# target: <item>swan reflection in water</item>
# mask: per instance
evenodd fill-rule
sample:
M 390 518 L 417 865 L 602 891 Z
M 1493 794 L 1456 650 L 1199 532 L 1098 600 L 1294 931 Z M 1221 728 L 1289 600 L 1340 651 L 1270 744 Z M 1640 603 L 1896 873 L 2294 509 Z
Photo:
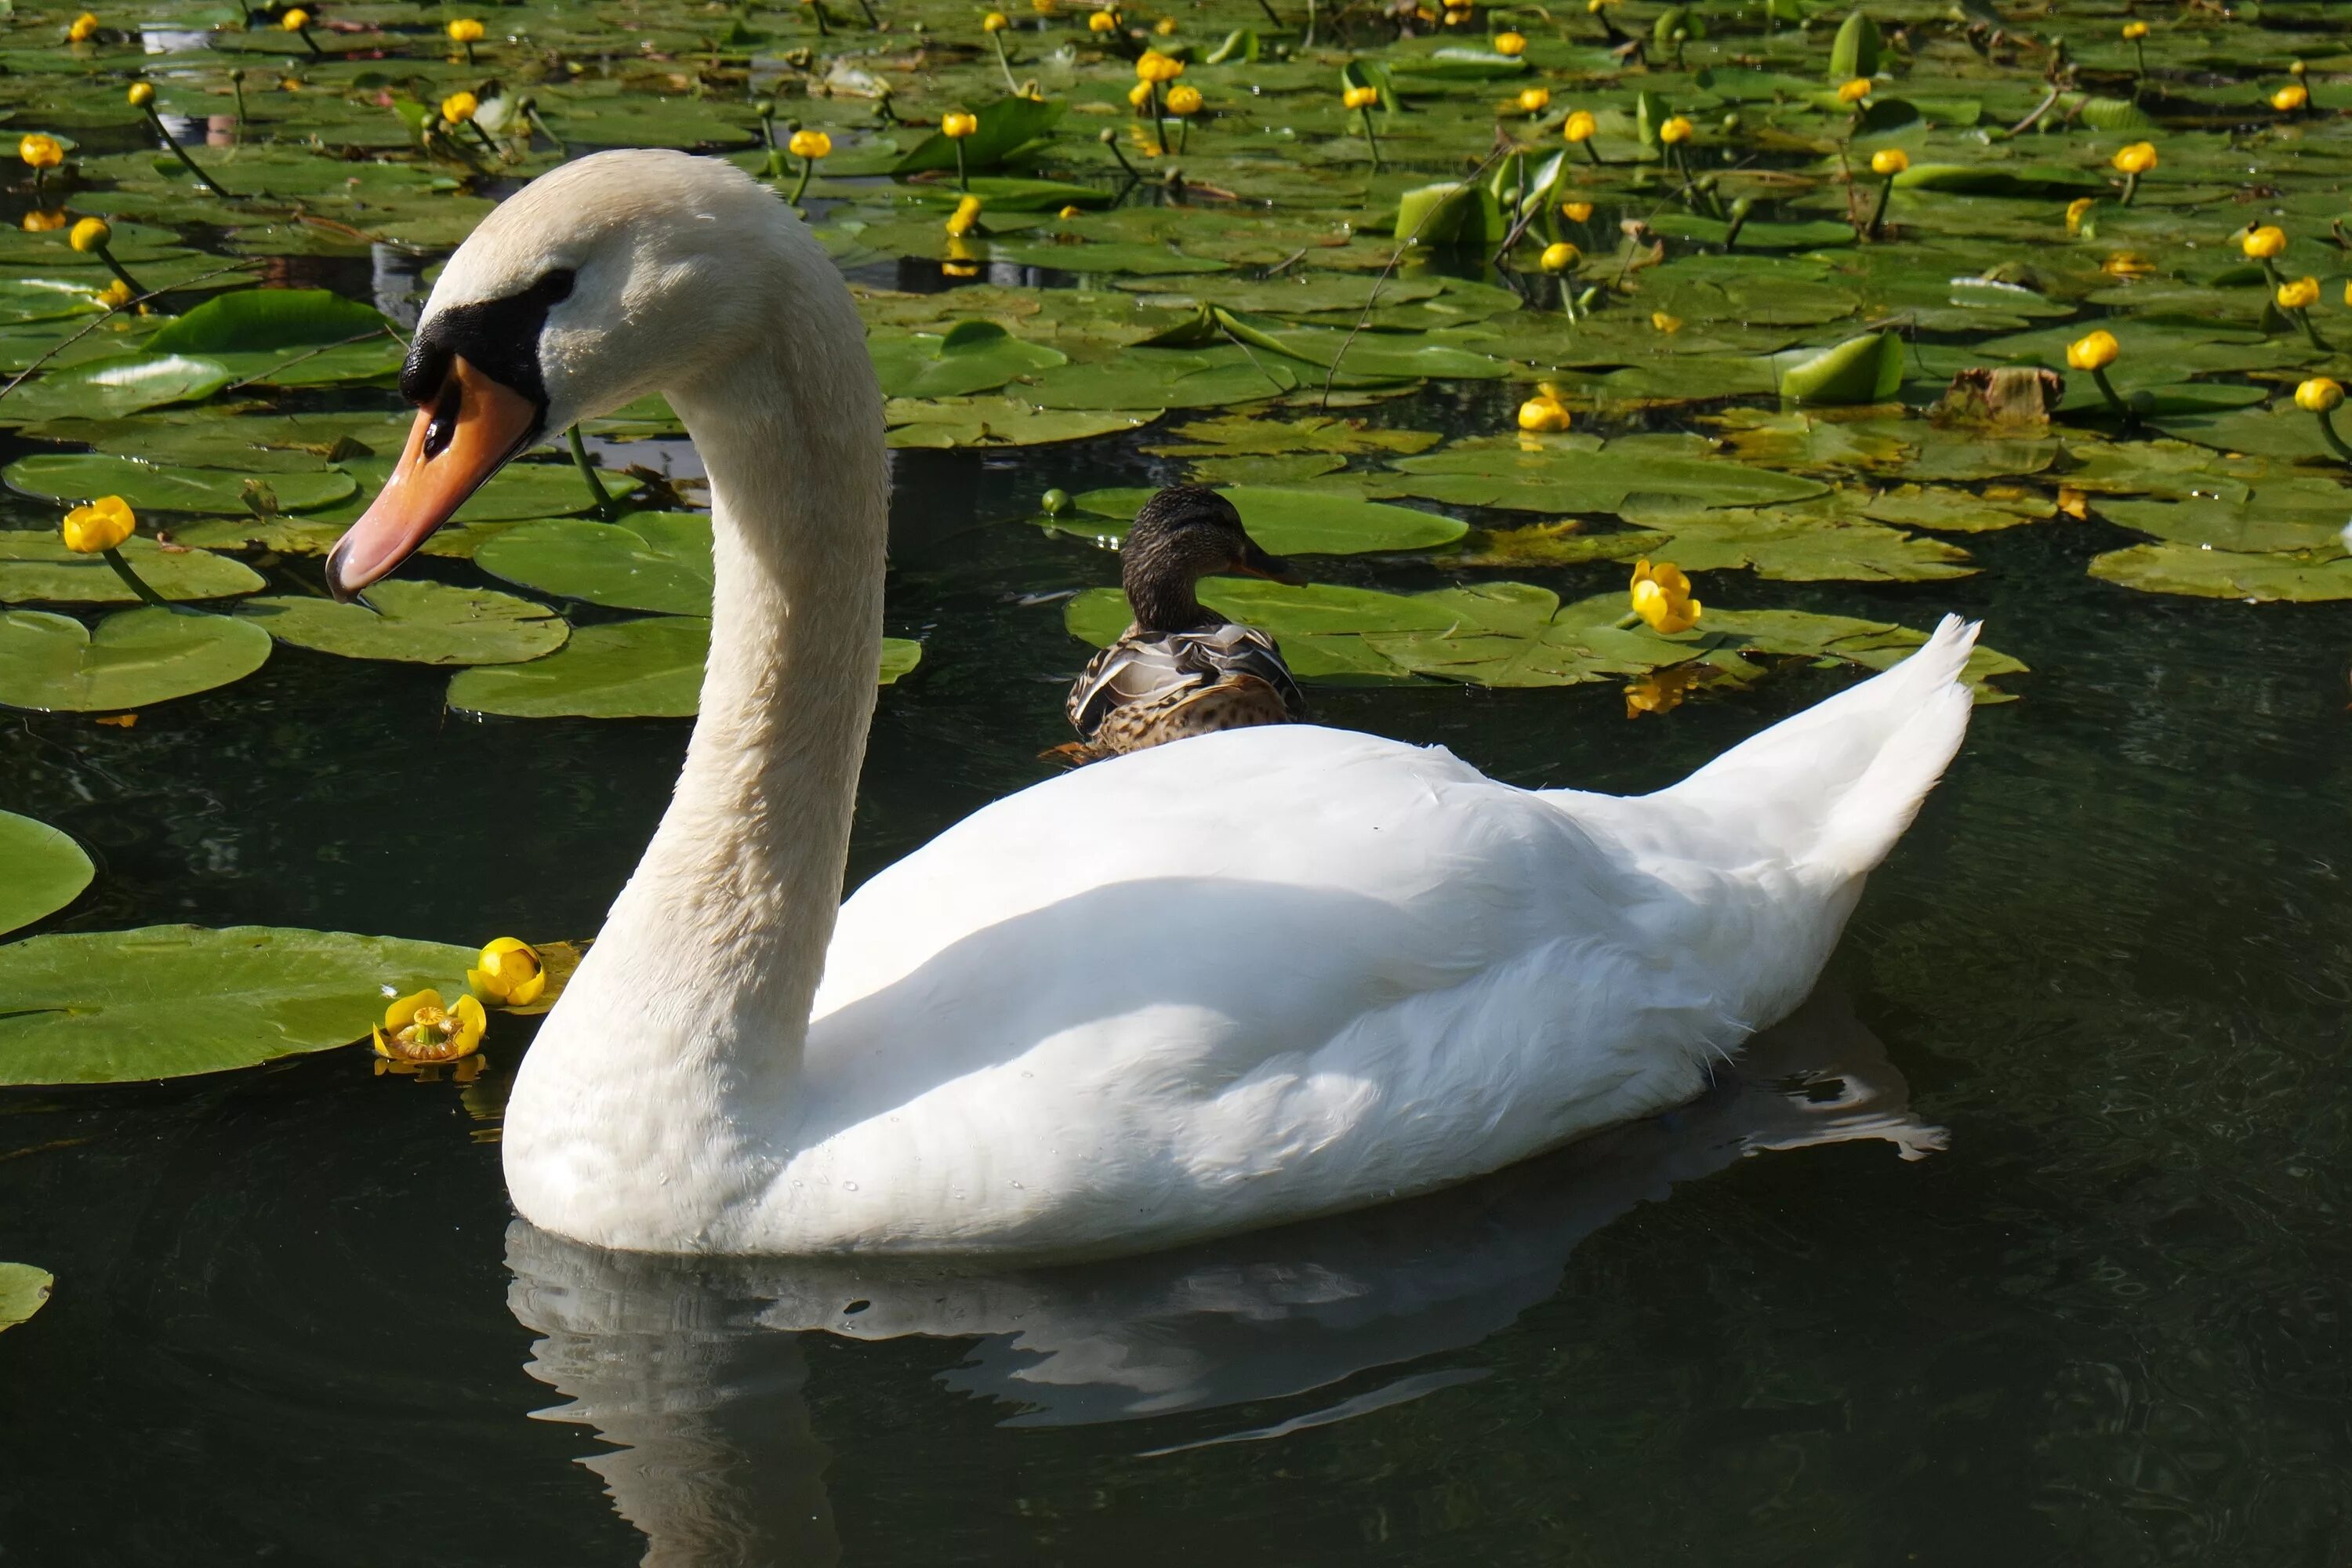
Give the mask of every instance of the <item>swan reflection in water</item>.
M 1909 1111 L 1907 1083 L 1840 998 L 1819 993 L 1789 1020 L 1758 1036 L 1707 1094 L 1669 1113 L 1595 1134 L 1558 1153 L 1440 1194 L 1157 1255 L 1047 1268 L 951 1268 L 932 1261 L 678 1258 L 585 1248 L 515 1220 L 507 1234 L 510 1309 L 538 1338 L 526 1370 L 571 1401 L 539 1415 L 590 1426 L 614 1448 L 581 1461 L 603 1478 L 620 1514 L 648 1538 L 647 1563 L 831 1561 L 839 1554 L 823 1481 L 827 1458 L 803 1402 L 805 1333 L 868 1341 L 922 1336 L 973 1341 L 939 1378 L 950 1389 L 1003 1402 L 1012 1426 L 1122 1422 L 1306 1395 L 1379 1368 L 1396 1373 L 1377 1386 L 1279 1421 L 1170 1447 L 1142 1442 L 1144 1454 L 1278 1436 L 1378 1410 L 1485 1375 L 1474 1367 L 1411 1372 L 1412 1362 L 1477 1344 L 1558 1291 L 1572 1248 L 1638 1204 L 1761 1152 L 1876 1138 L 1909 1160 L 1943 1147 L 1945 1134 Z

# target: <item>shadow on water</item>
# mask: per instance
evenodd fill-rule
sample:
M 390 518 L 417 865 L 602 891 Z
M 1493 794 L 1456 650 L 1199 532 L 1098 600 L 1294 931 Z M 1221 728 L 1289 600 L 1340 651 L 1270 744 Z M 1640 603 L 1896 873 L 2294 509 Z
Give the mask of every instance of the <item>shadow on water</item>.
M 1212 1446 L 1279 1439 L 1397 1406 L 1489 1375 L 1467 1352 L 1556 1293 L 1579 1243 L 1639 1205 L 1759 1152 L 1881 1139 L 1912 1160 L 1943 1147 L 1944 1133 L 1910 1111 L 1908 1084 L 1840 997 L 1825 992 L 1755 1042 L 1706 1095 L 1671 1113 L 1605 1131 L 1549 1157 L 1439 1195 L 1152 1256 L 1065 1268 L 975 1271 L 870 1260 L 676 1259 L 583 1247 L 515 1220 L 506 1235 L 511 1310 L 537 1338 L 526 1370 L 566 1400 L 540 1416 L 589 1426 L 613 1448 L 580 1461 L 603 1479 L 617 1511 L 646 1537 L 648 1563 L 831 1563 L 842 1555 L 825 1479 L 833 1458 L 814 1428 L 807 1396 L 814 1343 L 931 1339 L 968 1341 L 935 1378 L 947 1390 L 997 1403 L 1009 1427 L 1149 1423 L 1127 1444 L 1146 1460 Z

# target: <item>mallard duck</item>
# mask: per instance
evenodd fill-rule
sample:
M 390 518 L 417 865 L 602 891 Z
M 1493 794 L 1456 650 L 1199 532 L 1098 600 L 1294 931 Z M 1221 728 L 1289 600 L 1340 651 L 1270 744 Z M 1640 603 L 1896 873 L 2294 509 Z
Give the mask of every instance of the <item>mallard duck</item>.
M 327 559 L 329 586 L 346 598 L 395 569 L 513 456 L 575 424 L 661 391 L 698 443 L 714 503 L 713 613 L 698 719 L 675 792 L 639 865 L 517 1071 L 499 1145 L 511 1201 L 540 1227 L 606 1248 L 710 1254 L 874 1252 L 1069 1256 L 1139 1252 L 1346 1210 L 1454 1184 L 1696 1096 L 1717 1066 L 1808 994 L 1862 892 L 1962 742 L 1974 627 L 1950 616 L 1909 659 L 1748 739 L 1675 785 L 1633 798 L 1500 784 L 1441 749 L 1298 722 L 1234 729 L 1072 770 L 987 805 L 841 898 L 879 663 L 890 475 L 882 396 L 856 306 L 824 247 L 777 194 L 720 159 L 629 149 L 569 162 L 504 201 L 447 261 L 418 324 L 399 384 L 419 415 L 385 484 Z
M 1121 554 L 1122 583 L 1135 617 L 1120 639 L 1093 658 L 1070 691 L 1066 711 L 1093 755 L 1120 754 L 1217 731 L 1305 720 L 1306 703 L 1271 635 L 1226 621 L 1195 596 L 1199 579 L 1213 574 L 1245 574 L 1286 582 L 1300 581 L 1285 562 L 1265 552 L 1251 539 L 1231 500 L 1206 486 L 1180 486 L 1162 489 L 1148 501 L 1135 519 Z

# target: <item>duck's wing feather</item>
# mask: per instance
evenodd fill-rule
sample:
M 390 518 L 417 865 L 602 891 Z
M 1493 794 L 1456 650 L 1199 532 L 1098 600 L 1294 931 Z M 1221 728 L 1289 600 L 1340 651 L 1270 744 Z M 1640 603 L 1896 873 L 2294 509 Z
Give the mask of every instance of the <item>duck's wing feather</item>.
M 1071 722 L 1083 737 L 1092 740 L 1109 713 L 1118 710 L 1159 701 L 1182 689 L 1201 685 L 1203 676 L 1198 668 L 1185 667 L 1171 639 L 1141 637 L 1131 626 L 1127 637 L 1094 656 L 1073 688 L 1065 708 Z

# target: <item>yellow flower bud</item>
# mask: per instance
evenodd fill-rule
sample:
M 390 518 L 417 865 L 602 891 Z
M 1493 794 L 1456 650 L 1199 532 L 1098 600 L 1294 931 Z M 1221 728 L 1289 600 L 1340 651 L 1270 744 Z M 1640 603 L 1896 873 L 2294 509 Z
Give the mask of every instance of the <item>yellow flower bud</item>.
M 1564 272 L 1580 259 L 1580 252 L 1578 247 L 1570 242 L 1560 241 L 1548 246 L 1541 254 L 1539 263 L 1544 271 L 1555 274 Z
M 1527 46 L 1527 41 L 1521 34 L 1514 31 L 1507 31 L 1495 36 L 1491 41 L 1495 52 L 1507 57 L 1515 58 L 1522 54 Z
M 2248 258 L 2255 259 L 2269 259 L 2277 258 L 2287 246 L 2287 237 L 2281 227 L 2273 226 L 2251 226 L 2240 235 L 2241 248 Z
M 2127 41 L 2137 41 L 2146 38 L 2150 31 L 2148 24 L 2143 21 L 2135 20 L 2126 23 L 2121 29 L 2121 36 Z
M 1581 223 L 1588 221 L 1591 216 L 1594 209 L 1592 204 L 1580 201 L 1572 201 L 1562 204 L 1560 210 L 1563 216 L 1573 222 Z
M 792 133 L 787 142 L 787 151 L 793 155 L 805 159 L 815 160 L 826 157 L 833 149 L 829 134 L 822 131 L 803 129 Z
M 1380 100 L 1379 89 L 1370 86 L 1351 86 L 1344 89 L 1342 98 L 1343 107 L 1349 110 L 1368 109 L 1378 104 Z
M 1074 205 L 1068 205 L 1060 209 L 1057 214 L 1057 217 L 1066 220 L 1073 219 L 1082 216 L 1082 209 Z
M 2111 163 L 2117 172 L 2129 175 L 2146 174 L 2158 166 L 2158 155 L 2152 142 L 2143 142 L 2128 145 L 2117 151 L 2112 157 Z
M 1042 16 L 1050 16 L 1055 14 L 1057 7 L 1057 0 L 1030 0 L 1033 11 Z
M 128 89 L 126 95 L 127 101 L 131 107 L 143 109 L 152 104 L 154 97 L 154 89 L 151 83 L 142 81 L 132 84 Z
M 2321 291 L 2316 278 L 2308 277 L 2282 283 L 2276 289 L 2276 302 L 2282 310 L 2305 310 L 2318 302 Z
M 105 288 L 97 291 L 92 297 L 98 304 L 109 310 L 118 310 L 129 304 L 132 297 L 131 287 L 120 279 L 110 279 Z
M 2084 218 L 2096 204 L 2096 199 L 2092 197 L 2080 197 L 2069 203 L 2065 214 L 2066 231 L 2071 235 L 2078 234 Z
M 87 41 L 100 32 L 100 25 L 99 19 L 92 14 L 85 12 L 77 16 L 69 25 L 67 35 L 70 41 L 78 43 Z
M 485 37 L 486 30 L 483 23 L 478 19 L 467 18 L 451 19 L 446 27 L 446 34 L 450 41 L 460 44 L 478 42 Z
M 482 1001 L 508 1007 L 524 1007 L 541 996 L 548 979 L 542 957 L 535 949 L 516 938 L 498 938 L 479 951 L 478 967 L 467 970 L 467 977 L 470 993 Z
M 2333 410 L 2345 401 L 2345 388 L 2334 379 L 2323 376 L 2305 380 L 2299 384 L 2294 395 L 2295 405 L 2307 411 L 2323 414 Z
M 1686 575 L 1670 562 L 1658 562 L 1654 567 L 1645 559 L 1638 561 L 1631 582 L 1629 596 L 1632 610 L 1654 630 L 1662 634 L 1675 634 L 1692 629 L 1701 618 L 1704 607 L 1691 595 L 1692 584 Z
M 1166 101 L 1167 108 L 1171 114 L 1181 117 L 1191 116 L 1200 111 L 1203 106 L 1203 99 L 1198 89 L 1188 85 L 1178 85 L 1168 91 Z
M 1153 31 L 1156 35 L 1163 37 L 1172 36 L 1177 29 L 1177 23 L 1173 16 L 1163 16 L 1153 25 Z
M 21 226 L 24 232 L 34 233 L 52 232 L 68 226 L 70 220 L 68 214 L 62 209 L 36 210 L 26 211 L 22 220 Z
M 1868 98 L 1875 89 L 1874 81 L 1866 78 L 1855 78 L 1843 82 L 1836 91 L 1841 103 L 1851 105 Z
M 1113 32 L 1118 26 L 1118 20 L 1116 15 L 1109 11 L 1097 11 L 1088 16 L 1088 26 L 1090 31 L 1099 34 Z
M 1658 310 L 1651 314 L 1651 323 L 1654 331 L 1669 335 L 1678 332 L 1685 324 L 1681 319 Z
M 1686 118 L 1677 115 L 1669 119 L 1659 128 L 1658 134 L 1661 142 L 1669 144 L 1677 144 L 1688 141 L 1694 132 L 1693 123 Z
M 2068 346 L 2067 362 L 2071 368 L 2085 372 L 2102 369 L 2114 363 L 2119 356 L 2119 343 L 2113 334 L 2104 330 L 2096 330 Z
M 1571 421 L 1569 409 L 1549 395 L 1540 395 L 1525 401 L 1518 406 L 1516 422 L 1520 430 L 1532 433 L 1554 433 L 1569 429 Z
M 1568 115 L 1563 124 L 1563 137 L 1571 143 L 1586 142 L 1595 133 L 1597 127 L 1595 117 L 1589 110 L 1576 110 Z
M 284 31 L 298 33 L 307 28 L 310 20 L 310 14 L 306 10 L 296 8 L 288 11 L 281 16 L 280 25 Z
M 84 217 L 74 224 L 68 234 L 68 243 L 76 252 L 102 251 L 111 240 L 110 226 L 101 217 Z
M 978 128 L 977 115 L 969 112 L 950 111 L 942 116 L 940 124 L 940 133 L 950 140 L 961 140 L 973 134 Z
M 965 195 L 960 201 L 946 223 L 946 230 L 951 238 L 960 239 L 976 230 L 982 204 L 979 197 Z
M 63 541 L 68 549 L 80 553 L 96 553 L 118 548 L 135 532 L 136 516 L 121 497 L 110 495 L 68 511 L 61 526 Z
M 1529 114 L 1539 114 L 1549 105 L 1550 94 L 1547 88 L 1538 86 L 1523 89 L 1517 94 L 1516 104 L 1519 110 Z
M 453 125 L 463 123 L 472 120 L 478 111 L 478 102 L 474 94 L 461 90 L 444 99 L 439 106 L 442 119 Z
M 22 161 L 36 170 L 44 170 L 57 166 L 63 161 L 64 151 L 61 143 L 52 137 L 42 133 L 33 133 L 23 137 L 19 145 L 19 154 Z
M 2309 97 L 2307 89 L 2299 80 L 2282 87 L 2270 96 L 2270 103 L 2274 110 L 2283 112 L 2292 112 L 2305 108 Z
M 1889 178 L 1908 169 L 1910 161 L 1903 150 L 1891 148 L 1879 151 L 1872 155 L 1870 165 L 1874 173 Z
M 1130 86 L 1126 96 L 1129 104 L 1139 110 L 1145 109 L 1151 100 L 1152 86 L 1150 82 L 1139 81 Z
M 982 24 L 984 32 L 993 34 L 1006 29 L 1009 26 L 1009 18 L 1002 12 L 991 11 L 983 16 Z
M 1171 80 L 1181 75 L 1185 68 L 1183 63 L 1154 49 L 1146 49 L 1135 63 L 1135 71 L 1139 79 L 1148 83 L 1160 83 Z

